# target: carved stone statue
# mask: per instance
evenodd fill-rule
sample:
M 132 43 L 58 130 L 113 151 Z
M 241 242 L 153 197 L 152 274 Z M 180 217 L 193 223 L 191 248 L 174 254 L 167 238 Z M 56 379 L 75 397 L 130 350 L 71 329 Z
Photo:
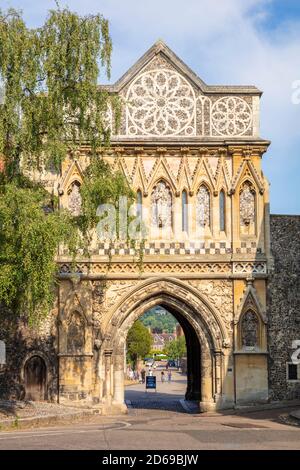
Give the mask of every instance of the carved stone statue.
M 75 311 L 71 315 L 68 322 L 67 346 L 68 353 L 79 354 L 84 352 L 85 340 L 85 324 L 81 314 Z
M 253 311 L 249 310 L 243 315 L 241 328 L 242 346 L 243 348 L 252 347 L 257 347 L 258 345 L 258 320 L 257 316 Z
M 155 227 L 162 228 L 171 227 L 172 223 L 172 197 L 170 189 L 167 186 L 165 182 L 162 181 L 157 184 L 153 190 L 151 197 L 152 217 L 152 223 Z
M 197 223 L 199 227 L 203 228 L 210 225 L 210 195 L 208 190 L 205 185 L 201 185 L 197 194 Z
M 77 216 L 80 215 L 81 211 L 82 203 L 82 198 L 80 192 L 80 184 L 76 181 L 74 182 L 73 182 L 68 191 L 68 207 L 73 216 Z
M 240 193 L 240 222 L 242 226 L 248 226 L 254 223 L 255 219 L 255 194 L 252 188 L 249 183 L 245 183 Z

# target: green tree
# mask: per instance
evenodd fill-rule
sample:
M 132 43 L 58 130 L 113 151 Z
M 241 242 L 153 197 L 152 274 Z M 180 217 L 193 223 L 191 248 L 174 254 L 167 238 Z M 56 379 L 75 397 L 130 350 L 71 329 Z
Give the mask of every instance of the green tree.
M 186 343 L 185 338 L 184 336 L 180 336 L 180 337 L 167 343 L 165 347 L 163 352 L 171 359 L 175 360 L 179 360 L 183 358 L 186 354 Z
M 138 359 L 143 358 L 150 352 L 152 344 L 152 337 L 148 329 L 138 320 L 134 324 L 131 328 L 128 333 L 127 340 L 127 353 L 129 360 L 133 362 L 134 366 L 136 365 Z
M 169 333 L 173 333 L 176 326 L 177 322 L 173 315 L 166 311 L 166 312 L 162 314 L 155 309 L 157 308 L 153 308 L 145 313 L 140 319 L 145 326 L 149 326 L 153 329 L 157 329 L 161 331 L 166 331 Z
M 108 109 L 109 101 L 109 94 L 98 86 L 100 71 L 103 67 L 108 77 L 110 73 L 110 58 L 112 45 L 109 33 L 108 21 L 100 15 L 82 17 L 66 9 L 51 10 L 45 23 L 42 27 L 35 29 L 28 28 L 19 12 L 12 9 L 5 13 L 0 11 L 0 82 L 4 91 L 0 116 L 0 152 L 4 157 L 7 176 L 14 179 L 20 170 L 20 163 L 22 157 L 22 168 L 34 168 L 41 169 L 45 166 L 51 168 L 56 167 L 59 171 L 61 162 L 70 148 L 75 148 L 83 142 L 88 142 L 93 152 L 109 138 L 109 131 L 106 127 L 105 114 Z
M 97 225 L 96 208 L 99 204 L 118 200 L 118 195 L 133 195 L 121 173 L 114 173 L 97 154 L 99 147 L 109 144 L 110 131 L 107 127 L 105 117 L 109 106 L 113 106 L 117 124 L 120 109 L 119 102 L 98 85 L 100 73 L 110 74 L 110 59 L 112 46 L 107 19 L 100 15 L 81 16 L 66 9 L 57 9 L 49 12 L 44 25 L 35 29 L 27 27 L 20 13 L 12 9 L 0 13 L 0 166 L 0 275 L 0 305 L 6 307 L 17 316 L 27 317 L 32 324 L 47 313 L 51 306 L 56 269 L 55 256 L 60 243 L 67 244 L 75 257 L 77 247 L 88 246 L 89 231 Z M 83 185 L 83 214 L 73 219 L 68 212 L 59 209 L 57 202 L 32 175 L 38 175 L 46 169 L 59 175 L 63 159 L 83 143 L 89 143 L 91 164 L 86 173 L 88 185 Z

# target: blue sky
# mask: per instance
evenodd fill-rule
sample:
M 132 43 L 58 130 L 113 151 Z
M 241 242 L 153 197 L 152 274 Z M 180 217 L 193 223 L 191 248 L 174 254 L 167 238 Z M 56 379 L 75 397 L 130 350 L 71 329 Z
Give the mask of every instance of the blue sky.
M 263 165 L 264 171 L 271 184 L 271 213 L 300 214 L 300 104 L 292 103 L 293 83 L 298 80 L 300 86 L 300 0 L 184 0 L 100 0 L 61 0 L 60 4 L 83 14 L 99 12 L 110 20 L 113 43 L 112 72 L 112 82 L 116 81 L 157 39 L 162 38 L 207 84 L 253 84 L 264 91 L 261 103 L 261 136 L 272 141 L 271 147 L 265 156 Z M 1 0 L 1 9 L 12 7 L 23 10 L 26 21 L 32 26 L 40 25 L 44 21 L 48 9 L 56 7 L 54 0 Z

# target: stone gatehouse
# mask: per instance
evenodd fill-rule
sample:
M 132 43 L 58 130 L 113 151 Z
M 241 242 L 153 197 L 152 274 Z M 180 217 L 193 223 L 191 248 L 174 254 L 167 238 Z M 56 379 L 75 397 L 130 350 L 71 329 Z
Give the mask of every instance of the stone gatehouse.
M 269 184 L 262 172 L 261 161 L 270 144 L 259 135 L 259 111 L 261 91 L 253 86 L 208 86 L 197 76 L 162 42 L 157 42 L 116 84 L 105 88 L 123 98 L 121 125 L 117 133 L 113 131 L 113 111 L 108 113 L 107 120 L 112 129 L 111 147 L 99 149 L 99 156 L 124 173 L 136 193 L 138 214 L 147 227 L 152 227 L 143 246 L 143 263 L 137 259 L 136 250 L 120 239 L 113 247 L 95 237 L 91 245 L 92 256 L 88 259 L 78 257 L 75 274 L 67 253 L 61 250 L 57 260 L 60 274 L 55 305 L 38 331 L 32 331 L 20 322 L 17 332 L 12 332 L 9 322 L 1 325 L 0 338 L 7 343 L 7 364 L 0 372 L 0 388 L 2 396 L 29 397 L 82 405 L 100 406 L 105 413 L 124 409 L 124 354 L 127 332 L 137 318 L 156 305 L 161 305 L 174 315 L 182 327 L 187 340 L 187 369 L 188 381 L 186 398 L 199 401 L 203 411 L 230 408 L 238 404 L 265 402 L 299 397 L 300 366 L 289 365 L 292 341 L 300 338 L 299 301 L 299 281 L 300 251 L 299 240 L 300 218 L 269 215 Z M 47 187 L 59 197 L 60 204 L 76 214 L 80 212 L 80 189 L 83 179 L 83 172 L 89 161 L 89 147 L 85 146 L 64 161 L 61 175 L 48 174 L 43 178 Z

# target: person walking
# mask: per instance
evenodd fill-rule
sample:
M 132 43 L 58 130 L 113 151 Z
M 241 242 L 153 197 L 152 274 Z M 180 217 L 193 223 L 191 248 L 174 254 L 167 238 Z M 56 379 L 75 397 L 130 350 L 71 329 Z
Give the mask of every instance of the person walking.
M 141 370 L 141 374 L 142 382 L 144 385 L 145 381 L 146 372 L 144 368 Z
M 172 379 L 172 373 L 170 369 L 169 368 L 168 375 L 168 383 L 170 383 Z
M 161 373 L 161 382 L 163 383 L 165 380 L 165 375 L 163 370 Z

